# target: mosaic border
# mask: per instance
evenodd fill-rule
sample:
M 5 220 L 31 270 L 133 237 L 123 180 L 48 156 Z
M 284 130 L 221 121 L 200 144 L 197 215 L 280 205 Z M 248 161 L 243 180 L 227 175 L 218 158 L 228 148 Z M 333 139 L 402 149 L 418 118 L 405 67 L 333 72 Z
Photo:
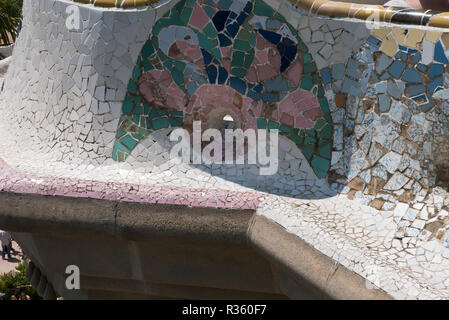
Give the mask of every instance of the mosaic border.
M 311 13 L 321 15 L 332 17 L 346 17 L 367 20 L 371 19 L 374 14 L 378 20 L 382 22 L 401 23 L 436 27 L 449 28 L 449 12 L 442 12 L 431 10 L 422 10 L 406 8 L 392 7 L 386 7 L 379 5 L 367 5 L 335 1 L 321 0 L 301 0 L 297 1 L 291 0 L 287 0 L 293 5 Z M 160 0 L 73 0 L 71 1 L 87 4 L 91 4 L 100 7 L 132 8 L 146 6 L 160 2 Z
M 260 200 L 264 198 L 264 194 L 260 192 L 245 192 L 211 189 L 206 188 L 202 189 L 163 186 L 159 185 L 134 185 L 129 183 L 113 182 L 106 182 L 94 180 L 85 180 L 69 178 L 42 177 L 23 173 L 13 168 L 0 157 L 0 192 L 5 192 L 21 194 L 35 194 L 45 196 L 58 196 L 78 198 L 87 198 L 101 200 L 131 202 L 152 204 L 179 205 L 193 207 L 250 210 L 254 211 L 258 208 Z

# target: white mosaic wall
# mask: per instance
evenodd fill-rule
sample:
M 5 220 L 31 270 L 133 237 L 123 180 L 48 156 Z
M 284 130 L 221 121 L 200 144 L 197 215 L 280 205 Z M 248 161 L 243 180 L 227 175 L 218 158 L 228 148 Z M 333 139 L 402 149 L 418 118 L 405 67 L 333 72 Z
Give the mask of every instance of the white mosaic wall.
M 324 179 L 318 180 L 298 147 L 287 138 L 280 138 L 279 173 L 269 177 L 258 176 L 258 166 L 187 165 L 169 159 L 168 152 L 172 144 L 168 140 L 169 129 L 164 129 L 153 133 L 135 148 L 126 162 L 120 163 L 111 160 L 111 154 L 123 101 L 133 67 L 154 22 L 177 2 L 172 0 L 155 8 L 123 10 L 98 8 L 60 0 L 26 0 L 24 6 L 24 25 L 14 50 L 13 59 L 0 96 L 1 127 L 0 156 L 11 166 L 23 172 L 41 176 L 69 177 L 90 180 L 112 181 L 151 185 L 155 184 L 191 188 L 215 188 L 238 191 L 260 191 L 262 203 L 257 213 L 267 216 L 345 266 L 367 278 L 397 298 L 449 298 L 449 229 L 447 225 L 449 198 L 448 193 L 439 187 L 426 196 L 419 195 L 410 202 L 397 204 L 398 197 L 386 194 L 384 203 L 391 203 L 380 210 L 367 205 L 374 199 L 358 194 L 352 201 Z M 363 24 L 352 21 L 306 17 L 304 13 L 281 1 L 266 1 L 281 13 L 295 27 L 313 55 L 319 70 L 340 63 L 345 63 L 366 41 L 371 31 Z M 80 9 L 82 24 L 81 30 L 69 30 L 66 25 L 66 9 L 71 4 Z M 344 150 L 336 148 L 333 153 L 333 168 L 337 169 Z M 331 108 L 335 104 L 333 94 L 328 85 L 326 92 Z M 343 134 L 336 130 L 333 142 L 343 140 Z M 338 109 L 333 108 L 333 117 L 338 117 Z

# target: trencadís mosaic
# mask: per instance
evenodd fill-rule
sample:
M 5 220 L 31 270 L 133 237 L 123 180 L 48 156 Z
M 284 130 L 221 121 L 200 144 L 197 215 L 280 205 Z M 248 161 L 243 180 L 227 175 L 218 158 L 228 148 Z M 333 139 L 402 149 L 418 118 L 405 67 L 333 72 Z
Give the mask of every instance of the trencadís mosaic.
M 0 189 L 4 192 L 187 206 L 254 210 L 278 223 L 342 265 L 368 279 L 380 278 L 379 286 L 397 298 L 449 298 L 449 201 L 447 168 L 449 121 L 449 32 L 431 26 L 444 26 L 446 13 L 418 12 L 406 9 L 382 10 L 381 21 L 407 22 L 370 25 L 365 19 L 370 8 L 325 1 L 266 1 L 166 1 L 138 7 L 139 1 L 88 1 L 96 6 L 57 0 L 25 1 L 23 25 L 0 96 L 0 156 Z M 279 171 L 271 176 L 257 176 L 257 167 L 183 164 L 168 159 L 169 135 L 174 128 L 190 128 L 192 120 L 201 119 L 206 128 L 214 125 L 226 112 L 243 128 L 278 128 L 284 133 L 279 138 Z M 80 30 L 67 30 L 65 21 L 69 4 L 80 9 Z M 103 8 L 99 5 L 112 5 L 118 8 Z
M 277 129 L 294 142 L 302 151 L 318 177 L 325 178 L 330 167 L 332 144 L 332 131 L 329 106 L 319 79 L 316 65 L 306 46 L 291 25 L 280 15 L 262 1 L 202 1 L 186 0 L 180 2 L 153 26 L 151 37 L 144 46 L 134 69 L 123 105 L 123 115 L 119 123 L 113 154 L 114 159 L 124 161 L 137 144 L 155 129 L 180 126 L 191 127 L 192 121 L 202 120 L 205 130 L 219 118 L 231 113 L 235 122 L 241 125 L 242 129 Z

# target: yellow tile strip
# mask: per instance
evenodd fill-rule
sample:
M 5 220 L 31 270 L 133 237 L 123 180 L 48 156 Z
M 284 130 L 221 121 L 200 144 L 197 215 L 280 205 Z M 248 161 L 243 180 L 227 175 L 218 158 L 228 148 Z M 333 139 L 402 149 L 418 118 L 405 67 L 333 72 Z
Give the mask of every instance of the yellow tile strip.
M 390 7 L 386 7 L 379 5 L 367 5 L 324 0 L 287 0 L 293 5 L 311 13 L 333 17 L 347 17 L 365 20 L 371 20 L 384 22 L 401 23 L 432 26 L 436 27 L 449 28 L 449 12 L 441 12 L 430 10 L 419 10 L 407 8 Z M 159 2 L 161 0 L 72 0 L 79 3 L 93 4 L 96 6 L 107 7 L 128 8 L 145 6 Z

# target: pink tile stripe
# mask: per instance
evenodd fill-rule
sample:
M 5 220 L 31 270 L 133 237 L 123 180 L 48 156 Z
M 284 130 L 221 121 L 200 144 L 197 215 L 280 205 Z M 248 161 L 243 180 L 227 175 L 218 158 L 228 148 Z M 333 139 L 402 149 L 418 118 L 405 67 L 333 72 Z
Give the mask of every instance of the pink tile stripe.
M 79 198 L 86 198 L 115 201 L 134 202 L 153 204 L 162 204 L 183 205 L 193 207 L 201 207 L 235 209 L 254 210 L 258 207 L 259 199 L 264 194 L 256 192 L 240 192 L 217 189 L 191 189 L 178 187 L 158 186 L 149 186 L 124 183 L 107 182 L 90 180 L 81 180 L 68 178 L 46 177 L 39 177 L 22 173 L 12 168 L 0 158 L 0 191 L 23 194 L 33 194 L 49 196 L 61 196 Z

